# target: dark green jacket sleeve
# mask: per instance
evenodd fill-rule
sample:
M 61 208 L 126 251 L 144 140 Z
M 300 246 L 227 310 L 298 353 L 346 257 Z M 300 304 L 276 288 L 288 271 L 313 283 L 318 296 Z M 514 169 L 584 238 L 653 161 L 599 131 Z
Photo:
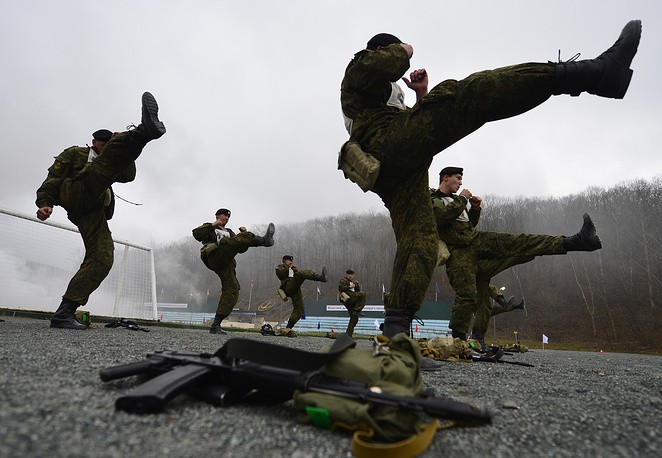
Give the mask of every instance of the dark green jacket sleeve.
M 216 240 L 215 230 L 211 223 L 205 223 L 200 226 L 193 229 L 192 234 L 194 238 L 204 244 L 209 243 L 217 241 Z
M 124 183 L 132 182 L 136 176 L 136 166 L 135 162 L 133 162 L 125 168 L 116 180 L 117 182 Z
M 283 282 L 289 278 L 289 270 L 290 270 L 288 266 L 284 264 L 279 264 L 275 269 L 276 275 L 278 279 L 282 282 Z
M 349 280 L 345 277 L 342 277 L 339 282 L 338 289 L 340 293 L 344 292 L 348 294 L 352 292 L 350 288 L 350 284 Z
M 481 208 L 480 207 L 476 208 L 472 206 L 469 210 L 468 213 L 469 219 L 472 225 L 475 227 L 477 226 L 479 221 L 481 212 Z
M 446 204 L 442 198 L 442 194 L 435 191 L 432 195 L 432 204 L 439 237 L 443 241 L 449 246 L 465 246 L 473 240 L 478 232 L 474 226 L 474 220 L 477 225 L 480 213 L 480 209 L 475 209 L 472 207 L 469 211 L 469 223 L 456 220 L 466 208 L 467 201 L 462 197 L 455 195 L 449 196 L 454 200 L 450 203 Z
M 70 147 L 65 150 L 56 157 L 54 163 L 49 167 L 47 177 L 37 191 L 35 204 L 40 208 L 45 206 L 52 207 L 59 204 L 60 190 L 62 184 L 65 178 L 74 174 L 77 163 L 77 151 L 78 147 Z
M 379 51 L 364 50 L 357 53 L 347 69 L 342 88 L 348 93 L 356 93 L 368 102 L 385 104 L 390 94 L 390 82 L 396 82 L 403 76 L 410 66 L 407 52 L 402 46 L 395 44 Z
M 360 142 L 372 136 L 382 127 L 389 123 L 393 115 L 399 111 L 398 107 L 387 106 L 392 90 L 391 83 L 396 82 L 404 75 L 410 65 L 407 52 L 401 45 L 391 45 L 380 51 L 363 50 L 356 54 L 347 67 L 341 86 L 341 105 L 343 113 L 354 121 L 351 136 Z

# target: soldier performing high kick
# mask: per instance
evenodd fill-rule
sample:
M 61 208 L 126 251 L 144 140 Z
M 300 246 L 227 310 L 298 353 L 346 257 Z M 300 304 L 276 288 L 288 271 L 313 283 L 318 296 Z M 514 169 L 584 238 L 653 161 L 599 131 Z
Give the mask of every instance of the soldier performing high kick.
M 362 316 L 362 311 L 366 303 L 366 296 L 365 292 L 362 292 L 359 282 L 354 278 L 355 272 L 350 269 L 346 271 L 346 275 L 339 280 L 338 288 L 340 301 L 346 308 L 350 317 L 346 331 L 349 336 L 352 336 L 355 327 L 358 322 L 360 316 Z
M 519 260 L 525 262 L 535 256 L 565 254 L 571 251 L 595 251 L 602 247 L 601 242 L 596 233 L 593 223 L 588 214 L 584 214 L 583 226 L 577 234 L 572 236 L 557 236 L 533 234 L 516 234 L 482 231 L 476 229 L 481 211 L 482 199 L 465 188 L 460 193 L 456 194 L 462 184 L 463 169 L 458 167 L 445 167 L 440 173 L 440 183 L 438 189 L 432 193 L 431 200 L 438 231 L 439 238 L 448 246 L 450 256 L 446 264 L 446 271 L 451 285 L 456 293 L 452 306 L 450 324 L 453 336 L 465 340 L 472 317 L 478 310 L 478 297 L 477 284 L 480 261 L 492 260 L 497 262 L 485 270 L 484 277 L 488 279 L 499 270 L 517 264 Z
M 438 259 L 439 248 L 428 188 L 428 170 L 434 156 L 487 123 L 521 114 L 541 104 L 553 95 L 567 94 L 576 96 L 583 92 L 603 97 L 620 99 L 625 96 L 633 72 L 629 67 L 636 53 L 641 33 L 641 21 L 635 20 L 627 24 L 615 44 L 595 59 L 554 63 L 526 63 L 475 73 L 460 81 L 446 79 L 428 92 L 428 76 L 424 69 L 414 70 L 407 79 L 402 77 L 410 66 L 414 48 L 392 35 L 381 33 L 369 40 L 367 48 L 357 53 L 347 67 L 341 86 L 341 106 L 350 140 L 359 144 L 363 151 L 381 161 L 378 176 L 369 189 L 378 194 L 389 211 L 397 245 L 390 291 L 385 313 L 384 334 L 389 337 L 399 332 L 408 332 L 414 315 L 421 305 Z M 411 108 L 405 107 L 403 90 L 395 83 L 401 78 L 416 93 L 417 103 Z
M 214 320 L 210 328 L 209 332 L 213 334 L 227 334 L 221 328 L 221 322 L 231 313 L 239 298 L 240 285 L 236 275 L 236 255 L 245 252 L 251 247 L 261 246 L 268 247 L 275 245 L 273 237 L 275 230 L 274 224 L 270 223 L 264 236 L 257 236 L 250 232 L 243 226 L 239 228 L 240 233 L 236 234 L 231 229 L 226 227 L 231 215 L 231 211 L 225 208 L 220 208 L 215 214 L 215 220 L 210 223 L 205 223 L 191 231 L 195 239 L 203 244 L 201 251 L 201 258 L 206 267 L 215 272 L 221 280 L 221 293 Z
M 322 273 L 318 274 L 314 271 L 307 269 L 300 269 L 294 264 L 292 255 L 285 255 L 282 259 L 282 263 L 275 268 L 275 273 L 281 283 L 278 292 L 281 297 L 286 302 L 288 297 L 292 299 L 293 309 L 285 329 L 279 329 L 279 334 L 294 338 L 296 334 L 293 330 L 294 325 L 300 320 L 304 313 L 304 302 L 301 287 L 305 280 L 311 280 L 321 282 L 327 282 L 326 271 L 325 267 L 322 268 Z
M 54 163 L 48 170 L 48 176 L 37 192 L 36 204 L 38 208 L 37 217 L 42 221 L 49 218 L 55 205 L 61 205 L 67 212 L 67 217 L 79 230 L 85 246 L 85 254 L 82 264 L 70 281 L 61 303 L 50 321 L 50 327 L 83 330 L 88 328 L 76 320 L 75 313 L 77 308 L 87 303 L 90 296 L 107 276 L 113 264 L 114 245 L 107 221 L 113 217 L 115 199 L 111 185 L 117 182 L 124 183 L 134 180 L 136 173 L 135 161 L 149 141 L 160 138 L 166 131 L 164 124 L 158 118 L 158 105 L 151 93 L 145 92 L 142 96 L 142 106 L 141 123 L 132 130 L 116 133 L 103 129 L 93 133 L 92 147 L 70 147 L 57 156 Z

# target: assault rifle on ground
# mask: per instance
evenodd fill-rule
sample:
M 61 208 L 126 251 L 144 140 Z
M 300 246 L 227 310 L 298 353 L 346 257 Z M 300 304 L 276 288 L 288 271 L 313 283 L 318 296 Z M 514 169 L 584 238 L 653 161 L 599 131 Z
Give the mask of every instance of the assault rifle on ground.
M 423 412 L 431 417 L 454 420 L 467 424 L 485 424 L 491 422 L 491 414 L 457 401 L 435 398 L 430 390 L 414 397 L 399 396 L 381 392 L 378 388 L 355 381 L 327 376 L 318 370 L 323 364 L 345 349 L 355 345 L 354 341 L 348 336 L 336 340 L 328 353 L 314 353 L 247 339 L 231 339 L 214 354 L 171 350 L 162 350 L 148 354 L 145 360 L 107 368 L 100 370 L 101 381 L 106 382 L 134 375 L 144 374 L 152 378 L 116 400 L 116 409 L 133 413 L 155 413 L 163 411 L 170 400 L 184 392 L 217 406 L 245 403 L 277 404 L 290 399 L 295 391 L 324 393 L 370 403 L 397 406 L 401 409 Z

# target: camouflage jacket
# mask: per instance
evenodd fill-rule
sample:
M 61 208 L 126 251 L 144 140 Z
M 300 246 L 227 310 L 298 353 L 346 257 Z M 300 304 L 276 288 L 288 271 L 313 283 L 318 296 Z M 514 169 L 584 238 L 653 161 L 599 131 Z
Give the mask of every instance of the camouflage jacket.
M 399 80 L 409 68 L 410 64 L 407 52 L 402 46 L 395 44 L 378 51 L 363 50 L 357 53 L 347 67 L 341 86 L 341 105 L 343 114 L 346 118 L 346 127 L 351 124 L 350 138 L 363 145 L 381 129 L 388 126 L 394 114 L 402 109 L 392 105 L 393 84 Z M 404 100 L 400 101 L 404 107 Z
M 73 146 L 66 149 L 56 157 L 53 165 L 49 168 L 47 177 L 37 191 L 36 205 L 40 208 L 45 206 L 52 207 L 60 204 L 60 192 L 61 186 L 65 179 L 75 177 L 88 163 L 90 147 L 83 147 Z M 136 168 L 135 163 L 131 163 L 115 181 L 123 183 L 134 181 L 136 174 Z M 112 210 L 114 207 L 114 195 L 109 187 L 111 194 L 110 212 L 106 212 L 108 219 L 112 216 Z
M 478 223 L 481 209 L 472 207 L 468 210 L 468 222 L 461 221 L 457 220 L 466 209 L 467 201 L 465 198 L 454 194 L 447 196 L 435 189 L 431 191 L 432 204 L 439 237 L 443 241 L 450 247 L 457 246 L 467 246 L 476 236 L 478 231 L 475 227 Z M 452 198 L 452 202 L 448 203 L 442 199 L 448 197 Z
M 289 279 L 290 278 L 289 274 L 290 270 L 289 266 L 283 263 L 281 264 L 280 264 L 275 268 L 275 272 L 277 277 L 281 282 L 281 287 L 285 285 Z
M 339 281 L 338 290 L 341 293 L 345 293 L 351 296 L 353 293 L 361 291 L 360 286 L 357 282 L 352 282 L 346 277 L 342 277 Z M 351 286 L 351 282 L 354 286 L 354 290 L 352 292 Z
M 217 236 L 215 230 L 217 229 L 210 223 L 205 223 L 200 226 L 192 230 L 192 234 L 195 239 L 200 242 L 204 245 L 210 243 L 217 243 Z M 229 232 L 230 236 L 234 236 L 236 234 L 230 228 L 224 228 Z
M 498 288 L 494 285 L 490 284 L 488 288 L 489 288 L 489 294 L 492 299 L 496 300 L 496 299 L 504 297 L 500 289 Z

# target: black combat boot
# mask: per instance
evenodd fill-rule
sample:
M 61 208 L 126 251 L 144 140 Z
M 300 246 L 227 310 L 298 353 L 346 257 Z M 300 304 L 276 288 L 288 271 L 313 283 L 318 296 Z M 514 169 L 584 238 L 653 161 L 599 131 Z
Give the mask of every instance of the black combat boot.
M 501 296 L 494 300 L 501 305 L 502 305 L 505 312 L 514 310 L 519 309 L 524 309 L 525 300 L 524 302 L 523 298 L 519 304 L 514 304 L 514 296 L 511 296 L 507 302 L 504 297 Z
M 555 72 L 555 82 L 554 95 L 565 94 L 576 96 L 585 91 L 591 94 L 609 98 L 622 99 L 627 91 L 633 72 L 629 67 L 637 51 L 641 35 L 642 26 L 640 20 L 633 20 L 626 24 L 615 44 L 595 59 L 588 60 L 561 62 L 556 65 Z
M 390 339 L 402 332 L 411 338 L 411 326 L 416 312 L 408 309 L 385 309 L 385 318 L 383 324 L 380 328 L 382 330 L 382 334 Z M 435 371 L 440 369 L 441 364 L 433 359 L 428 357 L 422 357 L 419 367 L 420 371 Z
M 573 251 L 594 251 L 599 249 L 602 247 L 600 239 L 596 233 L 595 227 L 589 215 L 585 213 L 583 216 L 584 221 L 582 227 L 578 233 L 569 237 L 564 237 L 563 242 L 563 246 L 568 252 Z
M 313 280 L 321 282 L 327 282 L 327 272 L 326 267 L 323 267 L 322 269 L 322 273 L 320 274 L 316 274 L 313 279 Z
M 79 330 L 86 330 L 87 326 L 77 321 L 75 315 L 76 310 L 79 306 L 79 304 L 63 299 L 59 307 L 51 318 L 50 323 L 50 328 L 59 328 Z
M 460 332 L 453 329 L 452 332 L 452 338 L 458 338 L 461 340 L 465 341 L 467 340 L 466 333 Z
M 135 139 L 144 143 L 160 138 L 166 131 L 165 125 L 158 119 L 158 105 L 153 95 L 146 91 L 142 96 L 142 110 L 141 123 L 134 129 L 130 131 L 130 135 Z
M 217 334 L 226 335 L 227 333 L 221 329 L 220 325 L 225 316 L 223 315 L 216 314 L 213 322 L 210 328 L 209 332 L 213 334 Z
M 481 350 L 485 350 L 487 349 L 487 345 L 485 341 L 485 334 L 483 333 L 473 332 L 471 336 L 472 339 L 477 340 L 481 347 Z
M 515 296 L 511 296 L 507 302 L 504 298 L 506 297 L 500 296 L 494 300 L 505 308 L 504 309 L 511 307 L 513 305 L 514 297 Z
M 522 299 L 519 304 L 513 304 L 511 310 L 522 309 L 526 308 L 525 307 L 525 303 L 524 299 Z
M 270 223 L 264 236 L 255 236 L 254 240 L 255 246 L 260 246 L 269 247 L 274 245 L 274 241 L 273 236 L 275 232 L 275 227 L 273 223 Z
M 407 336 L 411 337 L 410 333 L 414 312 L 407 309 L 386 309 L 383 330 L 383 335 L 390 339 L 400 332 L 404 332 Z

